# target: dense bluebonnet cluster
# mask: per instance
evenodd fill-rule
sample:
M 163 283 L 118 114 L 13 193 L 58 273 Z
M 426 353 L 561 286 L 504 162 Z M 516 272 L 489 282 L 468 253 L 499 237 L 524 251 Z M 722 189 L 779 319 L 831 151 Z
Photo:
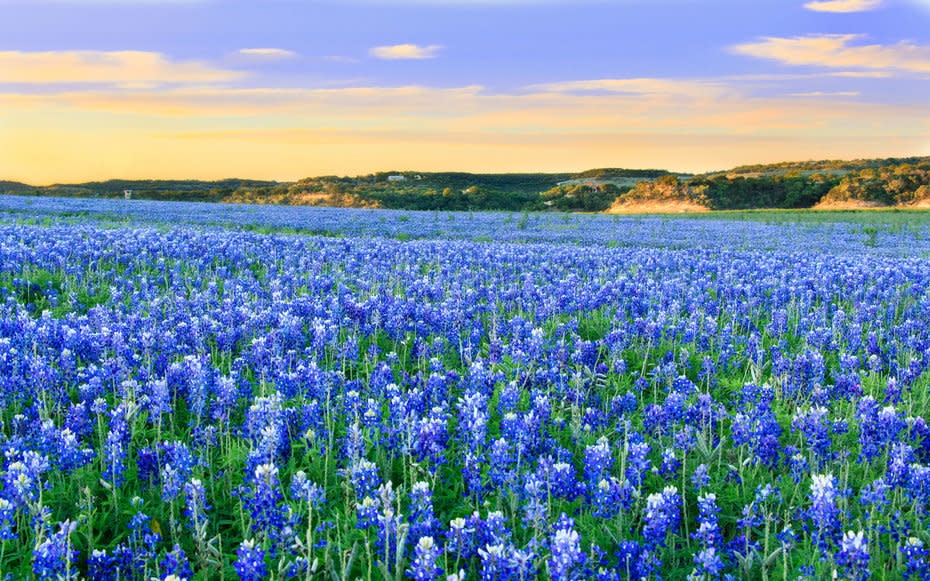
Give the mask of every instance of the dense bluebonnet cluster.
M 330 210 L 231 207 L 4 198 L 0 237 L 0 567 L 14 578 L 111 580 L 286 579 L 620 580 L 625 579 L 930 579 L 930 428 L 926 418 L 930 356 L 930 263 L 914 255 L 930 250 L 924 231 L 885 231 L 875 247 L 862 245 L 861 232 L 849 224 L 792 226 L 589 216 L 539 216 L 519 227 L 504 214 L 410 214 Z M 223 224 L 318 229 L 328 236 L 251 232 Z M 63 212 L 99 212 L 99 222 L 75 221 Z
M 918 223 L 906 227 L 868 228 L 860 224 L 844 223 L 735 221 L 714 219 L 686 220 L 666 216 L 580 215 L 553 213 L 447 212 L 403 211 L 336 208 L 134 200 L 130 202 L 110 199 L 0 196 L 0 216 L 38 221 L 53 220 L 62 215 L 69 221 L 82 223 L 89 219 L 124 225 L 154 225 L 165 223 L 253 230 L 282 229 L 330 237 L 416 239 L 450 239 L 489 242 L 545 243 L 628 247 L 780 250 L 791 251 L 802 249 L 811 253 L 853 249 L 866 250 L 873 254 L 924 256 L 930 251 L 929 224 Z

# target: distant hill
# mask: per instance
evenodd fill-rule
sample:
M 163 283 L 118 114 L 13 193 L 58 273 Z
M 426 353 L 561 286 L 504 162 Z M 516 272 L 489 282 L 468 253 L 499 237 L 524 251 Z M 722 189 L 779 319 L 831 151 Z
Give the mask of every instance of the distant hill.
M 6 181 L 0 180 L 0 192 L 5 192 L 9 193 L 16 192 L 27 192 L 38 189 L 33 186 L 19 182 L 13 181 Z
M 136 191 L 183 192 L 206 192 L 216 190 L 226 190 L 235 191 L 236 189 L 247 188 L 272 187 L 278 185 L 279 182 L 241 179 L 228 179 L 213 181 L 185 180 L 121 180 L 115 179 L 99 182 L 88 182 L 76 184 L 56 184 L 49 187 L 58 188 L 73 188 L 102 193 L 115 193 L 119 194 L 128 189 Z
M 908 157 L 904 158 L 888 158 L 845 160 L 813 160 L 739 166 L 729 170 L 720 172 L 714 172 L 707 175 L 714 175 L 725 174 L 733 176 L 738 175 L 779 175 L 796 172 L 804 174 L 817 173 L 829 173 L 842 175 L 849 172 L 895 165 L 906 164 L 917 165 L 923 163 L 930 162 L 930 157 Z
M 632 169 L 610 168 L 599 168 L 584 171 L 573 176 L 574 179 L 602 179 L 625 178 L 655 179 L 673 172 L 662 169 Z
M 113 180 L 43 186 L 33 186 L 13 181 L 0 181 L 0 193 L 90 197 L 122 197 L 125 190 L 132 190 L 132 198 L 268 204 L 408 209 L 412 210 L 603 211 L 647 211 L 652 208 L 728 209 L 901 206 L 930 206 L 930 157 L 876 159 L 800 161 L 740 166 L 729 170 L 697 175 L 654 169 L 598 168 L 575 173 L 487 173 L 391 171 L 357 176 L 318 176 L 291 182 L 233 179 L 212 181 L 190 180 Z
M 658 203 L 716 210 L 771 208 L 834 208 L 919 207 L 930 206 L 930 157 L 914 157 L 869 160 L 789 162 L 765 165 L 743 166 L 728 171 L 696 176 L 683 180 L 673 176 L 663 176 L 652 182 L 640 182 L 633 189 L 617 197 L 612 206 L 613 211 L 627 211 L 641 207 L 653 207 Z

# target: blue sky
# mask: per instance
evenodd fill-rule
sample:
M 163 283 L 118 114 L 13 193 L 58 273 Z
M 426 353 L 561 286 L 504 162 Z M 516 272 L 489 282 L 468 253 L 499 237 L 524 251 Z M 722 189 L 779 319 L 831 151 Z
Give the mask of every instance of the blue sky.
M 0 0 L 0 177 L 44 182 L 111 177 L 219 178 L 232 176 L 291 179 L 320 174 L 358 174 L 387 169 L 502 171 L 562 171 L 604 166 L 656 167 L 705 172 L 744 163 L 816 158 L 930 155 L 930 0 L 707 0 L 523 1 L 271 0 L 259 1 Z

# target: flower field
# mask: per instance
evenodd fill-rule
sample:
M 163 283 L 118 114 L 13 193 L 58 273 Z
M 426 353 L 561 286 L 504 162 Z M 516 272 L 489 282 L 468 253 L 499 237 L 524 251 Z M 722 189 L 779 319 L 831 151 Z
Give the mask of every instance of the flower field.
M 784 222 L 596 216 L 390 212 L 36 198 L 0 199 L 0 568 L 7 578 L 53 580 L 464 579 L 930 579 L 930 373 L 930 222 L 869 226 L 847 222 Z

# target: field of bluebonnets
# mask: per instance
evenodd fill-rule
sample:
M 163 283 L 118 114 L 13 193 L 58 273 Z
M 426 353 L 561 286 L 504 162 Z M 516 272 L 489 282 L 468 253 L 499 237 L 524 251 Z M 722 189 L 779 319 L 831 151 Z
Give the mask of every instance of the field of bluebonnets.
M 0 476 L 0 567 L 7 578 L 118 580 L 289 579 L 930 579 L 930 407 L 930 257 L 929 218 L 890 214 L 853 221 L 416 213 L 85 200 L 0 199 Z

